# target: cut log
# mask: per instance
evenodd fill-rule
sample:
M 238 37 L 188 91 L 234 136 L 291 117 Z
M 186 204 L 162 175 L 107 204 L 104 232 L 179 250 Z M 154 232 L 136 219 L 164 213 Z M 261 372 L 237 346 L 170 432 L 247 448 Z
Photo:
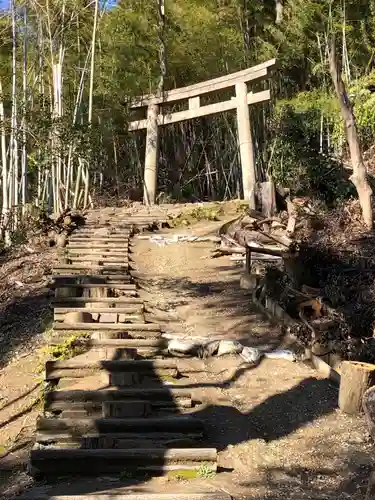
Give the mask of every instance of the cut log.
M 339 394 L 339 406 L 342 411 L 349 414 L 357 414 L 363 412 L 363 397 L 368 388 L 375 385 L 375 365 L 366 363 L 351 361 L 343 361 L 341 368 L 341 378 Z

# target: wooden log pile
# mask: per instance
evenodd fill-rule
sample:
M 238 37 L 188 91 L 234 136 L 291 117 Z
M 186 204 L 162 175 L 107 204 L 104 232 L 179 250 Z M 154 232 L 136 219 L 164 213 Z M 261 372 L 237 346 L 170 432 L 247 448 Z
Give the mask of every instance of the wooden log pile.
M 287 210 L 278 215 L 266 216 L 254 210 L 249 210 L 247 214 L 222 226 L 219 231 L 222 244 L 212 252 L 214 257 L 222 255 L 241 255 L 245 263 L 245 272 L 241 280 L 241 287 L 253 291 L 253 297 L 264 310 L 268 309 L 275 319 L 283 323 L 284 312 L 292 320 L 287 326 L 289 333 L 299 338 L 303 345 L 328 363 L 330 360 L 337 365 L 342 359 L 337 353 L 334 345 L 338 323 L 343 320 L 340 314 L 327 300 L 321 288 L 311 286 L 303 256 L 300 255 L 302 243 L 297 237 L 299 226 L 303 223 L 303 219 L 310 210 L 307 198 L 295 198 L 291 200 L 288 194 L 283 193 Z
M 214 249 L 212 253 L 213 258 L 224 255 L 241 256 L 245 262 L 246 254 L 249 260 L 251 253 L 253 261 L 281 261 L 284 254 L 295 251 L 296 243 L 287 233 L 287 224 L 279 217 L 264 217 L 261 213 L 254 210 L 249 210 L 247 214 L 228 222 L 221 227 L 218 233 L 220 240 L 220 246 Z
M 84 225 L 85 219 L 83 215 L 76 211 L 72 211 L 69 207 L 54 218 L 52 217 L 44 217 L 44 231 L 48 233 L 48 235 L 50 246 L 64 247 L 68 237 L 74 230 Z

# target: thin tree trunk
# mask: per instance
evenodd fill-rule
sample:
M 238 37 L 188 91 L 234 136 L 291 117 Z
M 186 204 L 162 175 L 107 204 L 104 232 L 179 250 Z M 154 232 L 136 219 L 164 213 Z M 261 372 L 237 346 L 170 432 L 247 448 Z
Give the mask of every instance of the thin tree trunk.
M 333 38 L 330 45 L 329 58 L 331 76 L 340 106 L 342 116 L 344 121 L 344 125 L 353 169 L 353 173 L 349 178 L 355 186 L 357 191 L 364 221 L 368 229 L 371 230 L 373 226 L 372 199 L 372 190 L 368 182 L 366 168 L 364 164 L 357 129 L 354 113 L 342 79 L 340 66 L 336 54 L 336 48 L 335 41 Z
M 6 244 L 8 243 L 9 237 L 7 237 L 8 232 L 7 228 L 9 216 L 8 193 L 8 183 L 7 154 L 6 141 L 5 120 L 5 116 L 3 98 L 3 92 L 1 78 L 0 81 L 0 110 L 1 132 L 1 147 L 2 169 L 2 194 L 3 198 L 2 203 L 2 216 L 1 225 L 5 239 Z
M 27 139 L 26 130 L 26 114 L 27 92 L 27 9 L 25 5 L 24 10 L 24 44 L 23 67 L 23 106 L 22 129 L 22 149 L 21 172 L 21 190 L 22 210 L 23 215 L 25 212 L 27 197 L 27 156 L 26 143 Z
M 157 0 L 158 8 L 158 27 L 159 49 L 159 53 L 160 75 L 158 89 L 159 94 L 162 95 L 164 91 L 165 82 L 165 78 L 167 74 L 167 54 L 165 40 L 165 4 L 164 0 Z
M 17 96 L 16 63 L 16 8 L 14 0 L 11 1 L 12 25 L 12 106 L 11 129 L 11 143 L 10 147 L 11 167 L 10 190 L 10 194 L 11 194 L 9 207 L 12 211 L 12 205 L 14 208 L 14 225 L 13 229 L 16 227 L 18 222 L 17 217 L 18 193 L 18 156 L 17 125 Z

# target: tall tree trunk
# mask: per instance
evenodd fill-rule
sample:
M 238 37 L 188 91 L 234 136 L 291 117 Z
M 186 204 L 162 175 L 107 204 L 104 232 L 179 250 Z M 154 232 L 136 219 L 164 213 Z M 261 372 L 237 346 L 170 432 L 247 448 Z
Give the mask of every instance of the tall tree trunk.
M 331 76 L 340 106 L 342 116 L 344 121 L 344 125 L 353 169 L 353 173 L 349 178 L 355 186 L 357 191 L 364 221 L 368 229 L 371 230 L 373 226 L 372 199 L 372 190 L 368 182 L 366 168 L 364 164 L 357 129 L 354 113 L 341 76 L 341 68 L 336 53 L 336 48 L 335 41 L 333 38 L 330 45 L 329 58 Z
M 13 225 L 12 229 L 15 229 L 18 223 L 17 211 L 18 209 L 18 144 L 17 103 L 17 84 L 16 59 L 17 49 L 16 42 L 17 44 L 16 17 L 16 8 L 14 0 L 12 0 L 11 3 L 12 29 L 12 104 L 11 127 L 10 164 L 11 164 L 10 187 L 9 207 L 11 211 L 14 207 L 13 218 Z
M 158 92 L 162 95 L 164 91 L 165 79 L 167 72 L 167 54 L 165 40 L 165 5 L 164 0 L 157 0 L 158 8 L 158 27 L 159 49 L 159 53 L 160 75 L 158 87 Z
M 27 148 L 26 119 L 27 93 L 27 58 L 28 54 L 27 49 L 27 7 L 24 5 L 24 43 L 23 66 L 23 104 L 22 127 L 22 150 L 21 173 L 21 189 L 22 211 L 23 215 L 25 213 L 27 197 Z

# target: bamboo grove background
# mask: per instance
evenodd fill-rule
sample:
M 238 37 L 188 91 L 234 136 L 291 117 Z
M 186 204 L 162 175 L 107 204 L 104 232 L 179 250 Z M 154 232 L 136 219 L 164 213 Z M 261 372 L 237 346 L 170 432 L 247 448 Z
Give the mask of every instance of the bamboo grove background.
M 263 178 L 270 177 L 298 192 L 312 191 L 332 201 L 348 195 L 351 185 L 339 183 L 339 173 L 345 158 L 344 136 L 338 107 L 332 92 L 327 63 L 327 38 L 332 32 L 336 33 L 344 78 L 350 90 L 364 148 L 373 144 L 375 121 L 375 4 L 369 0 L 176 0 L 120 0 L 112 7 L 98 0 L 11 0 L 8 8 L 1 10 L 0 29 L 0 121 L 2 230 L 4 238 L 17 228 L 32 206 L 56 213 L 69 206 L 81 208 L 100 203 L 117 203 L 127 197 L 141 197 L 145 138 L 143 132 L 129 134 L 127 128 L 129 99 L 143 93 L 184 86 L 245 68 L 276 56 L 279 67 L 272 81 L 265 83 L 272 88 L 273 104 L 252 107 L 251 113 L 259 174 Z M 227 114 L 176 124 L 162 129 L 159 186 L 160 201 L 216 199 L 240 197 L 241 189 L 235 115 Z

